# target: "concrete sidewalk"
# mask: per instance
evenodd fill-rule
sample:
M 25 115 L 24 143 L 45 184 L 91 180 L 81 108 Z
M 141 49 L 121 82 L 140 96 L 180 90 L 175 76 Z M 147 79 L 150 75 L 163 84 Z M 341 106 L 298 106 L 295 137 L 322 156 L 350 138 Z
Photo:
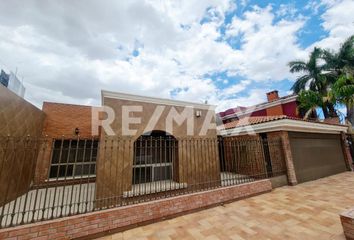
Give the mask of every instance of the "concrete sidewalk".
M 270 239 L 298 239 L 302 240 L 311 239 L 323 240 L 328 239 L 345 239 L 339 217 L 339 213 L 346 209 L 354 206 L 354 172 L 348 172 L 302 184 L 293 187 L 284 187 L 276 189 L 269 193 L 191 214 L 137 228 L 102 238 L 103 240 L 114 239 L 200 239 L 206 240 L 219 239 L 253 239 L 257 240 Z

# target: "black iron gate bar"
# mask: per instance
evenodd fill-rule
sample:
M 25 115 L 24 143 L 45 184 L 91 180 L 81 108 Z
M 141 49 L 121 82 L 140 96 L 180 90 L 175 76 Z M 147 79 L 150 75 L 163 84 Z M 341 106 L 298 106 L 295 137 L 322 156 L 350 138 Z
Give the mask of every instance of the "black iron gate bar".
M 148 201 L 217 188 L 250 182 L 286 173 L 281 139 L 263 140 L 242 140 L 234 138 L 181 138 L 177 139 L 171 136 L 157 137 L 149 136 L 139 138 L 134 142 L 130 139 L 119 138 L 107 139 L 100 143 L 96 138 L 84 139 L 67 139 L 27 138 L 0 137 L 0 184 L 3 193 L 0 199 L 0 228 L 8 227 L 79 214 Z M 105 188 L 117 191 L 115 194 L 97 195 L 96 166 L 96 160 L 103 162 L 109 170 L 109 176 L 102 176 L 106 179 L 113 178 L 113 182 L 103 182 Z M 47 180 L 35 185 L 29 183 L 21 190 L 23 176 L 29 175 L 33 179 L 36 163 L 41 163 L 50 162 Z M 126 166 L 132 158 L 131 168 L 124 171 L 117 166 L 119 160 L 122 167 Z M 9 170 L 17 170 L 19 177 L 14 179 Z M 270 161 L 272 168 L 266 168 L 266 156 Z M 45 159 L 47 151 L 51 153 L 49 159 Z M 31 165 L 26 168 L 27 161 Z

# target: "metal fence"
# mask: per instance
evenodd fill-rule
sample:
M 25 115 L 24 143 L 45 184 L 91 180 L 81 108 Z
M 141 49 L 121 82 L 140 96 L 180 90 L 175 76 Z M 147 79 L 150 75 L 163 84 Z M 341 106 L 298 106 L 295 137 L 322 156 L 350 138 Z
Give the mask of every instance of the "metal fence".
M 260 179 L 269 178 L 286 173 L 281 139 L 263 140 L 241 140 L 233 138 L 191 138 L 177 139 L 171 136 L 142 136 L 137 139 L 108 138 L 101 142 L 96 139 L 16 139 L 7 137 L 0 139 L 0 186 L 1 190 L 0 209 L 0 228 L 7 227 L 73 215 L 148 201 L 201 191 L 256 181 Z
M 281 138 L 267 139 L 240 139 L 229 137 L 231 138 L 220 138 L 219 141 L 220 162 L 221 172 L 236 173 L 241 176 L 251 177 L 255 179 L 259 179 L 275 177 L 286 173 L 286 167 L 284 158 L 284 154 Z

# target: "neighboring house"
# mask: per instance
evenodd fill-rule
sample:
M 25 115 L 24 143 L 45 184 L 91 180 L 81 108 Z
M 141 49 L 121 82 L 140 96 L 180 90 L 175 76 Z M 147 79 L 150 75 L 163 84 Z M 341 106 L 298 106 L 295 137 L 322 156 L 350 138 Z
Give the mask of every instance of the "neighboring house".
M 291 185 L 324 177 L 343 172 L 351 168 L 352 160 L 348 149 L 345 145 L 347 126 L 338 124 L 332 124 L 321 122 L 308 121 L 283 115 L 271 116 L 246 117 L 226 123 L 219 127 L 219 135 L 223 136 L 225 141 L 229 139 L 251 139 L 268 142 L 263 148 L 266 150 L 261 153 L 265 155 L 266 166 L 269 172 L 278 171 L 278 166 L 272 166 L 272 159 L 284 153 L 272 151 L 272 146 L 269 142 L 275 138 L 281 138 L 285 152 L 285 156 L 287 168 L 287 182 L 285 176 L 285 181 Z
M 0 79 L 0 84 L 1 84 L 19 96 L 23 98 L 24 98 L 25 92 L 25 88 L 18 78 L 17 77 L 13 72 L 11 72 L 8 74 L 3 70 L 1 70 Z
M 293 94 L 282 97 L 279 97 L 278 91 L 275 90 L 270 92 L 266 93 L 268 101 L 263 103 L 248 107 L 237 106 L 239 107 L 229 109 L 223 112 L 218 112 L 218 118 L 224 123 L 230 122 L 246 116 L 248 117 L 265 116 L 270 116 L 285 115 L 291 117 L 300 117 L 300 113 L 298 112 L 297 95 Z

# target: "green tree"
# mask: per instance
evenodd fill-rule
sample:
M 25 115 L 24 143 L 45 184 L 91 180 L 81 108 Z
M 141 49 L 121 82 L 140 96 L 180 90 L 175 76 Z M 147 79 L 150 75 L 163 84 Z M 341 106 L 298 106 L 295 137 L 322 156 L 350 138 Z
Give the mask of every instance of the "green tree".
M 334 78 L 328 78 L 324 71 L 324 64 L 319 64 L 323 53 L 320 48 L 315 47 L 313 51 L 310 54 L 309 60 L 307 62 L 299 60 L 289 62 L 290 72 L 293 73 L 304 73 L 299 77 L 297 78 L 291 89 L 298 94 L 302 91 L 306 90 L 310 90 L 318 94 L 319 96 L 324 97 L 328 95 L 329 86 L 333 83 L 330 80 Z M 323 113 L 325 118 L 337 116 L 334 107 L 332 103 L 326 100 L 321 106 Z
M 298 95 L 299 106 L 298 107 L 300 111 L 304 113 L 304 119 L 313 118 L 318 118 L 316 110 L 318 107 L 322 107 L 324 103 L 323 104 L 322 96 L 316 92 L 311 90 L 301 90 Z
M 340 76 L 333 86 L 331 92 L 334 100 L 337 102 L 346 106 L 347 115 L 347 119 L 353 127 L 354 125 L 354 79 L 353 75 L 346 74 L 342 74 L 344 75 Z
M 344 74 L 353 74 L 354 64 L 354 35 L 350 37 L 341 45 L 341 46 L 337 53 L 331 50 L 323 50 L 322 58 L 325 60 L 324 69 L 328 71 L 327 75 L 331 76 L 337 79 L 340 76 Z
M 347 114 L 347 118 L 350 123 L 354 126 L 354 106 L 352 102 L 353 100 L 353 87 L 354 65 L 354 35 L 346 40 L 340 47 L 338 51 L 336 52 L 329 50 L 323 50 L 323 58 L 325 61 L 324 68 L 326 71 L 327 78 L 332 79 L 331 81 L 334 81 L 332 95 L 334 98 L 335 102 L 346 105 Z

